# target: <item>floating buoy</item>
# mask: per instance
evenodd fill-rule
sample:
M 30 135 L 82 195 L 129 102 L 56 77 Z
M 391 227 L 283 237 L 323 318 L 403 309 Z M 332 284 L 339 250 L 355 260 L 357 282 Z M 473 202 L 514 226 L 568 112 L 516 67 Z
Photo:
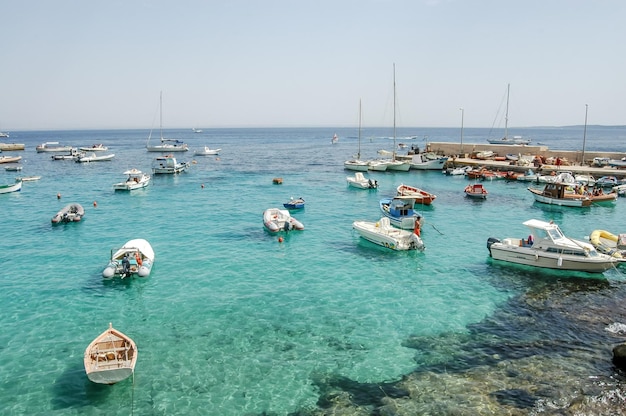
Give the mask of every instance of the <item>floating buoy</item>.
M 278 242 L 281 243 L 284 241 L 283 237 L 281 236 L 278 237 Z
M 57 199 L 61 199 L 61 194 L 59 193 L 57 193 Z
M 97 207 L 97 201 L 94 201 L 93 204 L 94 207 Z
M 204 184 L 201 184 L 201 188 L 204 189 Z
M 217 156 L 215 160 L 218 161 L 221 159 L 218 157 Z

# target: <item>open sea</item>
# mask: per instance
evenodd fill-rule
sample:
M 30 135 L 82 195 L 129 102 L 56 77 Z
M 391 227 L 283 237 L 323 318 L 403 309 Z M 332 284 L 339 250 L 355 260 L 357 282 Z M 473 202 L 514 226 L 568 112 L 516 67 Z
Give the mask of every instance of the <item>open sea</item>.
M 0 171 L 2 185 L 12 183 L 16 176 L 41 175 L 39 182 L 24 182 L 22 192 L 0 195 L 2 222 L 0 289 L 0 415 L 496 415 L 557 414 L 612 415 L 623 413 L 626 376 L 612 365 L 612 347 L 626 341 L 626 268 L 595 275 L 539 270 L 492 261 L 485 245 L 489 237 L 527 236 L 523 221 L 533 218 L 556 221 L 568 236 L 583 239 L 597 228 L 617 234 L 626 232 L 626 197 L 613 204 L 582 209 L 545 206 L 535 203 L 524 182 L 485 182 L 490 197 L 481 202 L 463 196 L 467 179 L 442 175 L 440 171 L 370 172 L 365 175 L 379 182 L 379 190 L 356 190 L 348 187 L 343 162 L 357 152 L 357 128 L 239 129 L 167 130 L 167 137 L 185 140 L 191 150 L 175 157 L 194 164 L 183 174 L 154 176 L 149 187 L 129 193 L 112 191 L 112 184 L 125 179 L 124 171 L 132 167 L 149 172 L 157 154 L 145 151 L 149 130 L 79 131 L 12 131 L 8 142 L 26 143 L 26 151 L 2 153 L 22 155 L 22 172 Z M 378 199 L 391 196 L 402 182 L 437 194 L 434 205 L 418 208 L 424 217 L 425 252 L 393 252 L 360 239 L 351 227 L 353 220 L 379 220 Z M 87 345 L 110 324 L 135 340 L 139 355 L 134 377 L 111 386 L 93 384 L 85 375 L 82 356 Z M 146 238 L 157 253 L 150 277 L 104 280 L 101 275 L 113 249 L 134 238 Z M 81 164 L 70 161 L 52 161 L 50 153 L 36 153 L 35 146 L 48 140 L 79 147 L 103 142 L 115 156 L 113 161 Z M 304 197 L 306 208 L 292 213 L 306 228 L 287 234 L 283 242 L 263 229 L 262 214 L 267 207 L 281 207 L 291 197 Z M 577 150 L 583 146 L 583 126 L 508 130 L 554 149 Z M 585 149 L 626 152 L 626 127 L 587 126 Z M 396 141 L 423 147 L 429 141 L 459 142 L 459 129 L 401 128 Z M 375 158 L 378 149 L 392 150 L 391 129 L 362 129 L 361 152 L 364 159 Z M 51 225 L 53 215 L 72 201 L 81 204 L 87 210 L 82 222 Z M 465 128 L 463 143 L 480 143 L 497 136 L 486 129 Z M 193 150 L 206 146 L 221 148 L 220 156 L 194 157 Z M 283 177 L 283 185 L 272 184 L 273 177 Z M 330 144 L 335 132 L 340 142 Z

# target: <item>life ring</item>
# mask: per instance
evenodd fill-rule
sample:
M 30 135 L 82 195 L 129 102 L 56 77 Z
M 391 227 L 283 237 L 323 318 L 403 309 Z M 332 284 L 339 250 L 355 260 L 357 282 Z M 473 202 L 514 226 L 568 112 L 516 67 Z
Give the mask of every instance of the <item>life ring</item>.
M 420 225 L 419 220 L 416 219 L 415 221 L 414 230 L 414 234 L 420 237 Z
M 139 252 L 136 252 L 135 254 L 135 258 L 138 265 L 141 266 L 142 266 L 142 260 L 140 255 Z

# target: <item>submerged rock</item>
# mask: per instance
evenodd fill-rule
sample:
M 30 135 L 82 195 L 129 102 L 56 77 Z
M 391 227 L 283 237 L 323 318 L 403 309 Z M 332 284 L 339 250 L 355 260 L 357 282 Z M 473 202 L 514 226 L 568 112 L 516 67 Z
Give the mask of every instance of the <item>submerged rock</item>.
M 614 365 L 622 370 L 626 370 L 626 344 L 621 344 L 613 348 L 613 361 Z

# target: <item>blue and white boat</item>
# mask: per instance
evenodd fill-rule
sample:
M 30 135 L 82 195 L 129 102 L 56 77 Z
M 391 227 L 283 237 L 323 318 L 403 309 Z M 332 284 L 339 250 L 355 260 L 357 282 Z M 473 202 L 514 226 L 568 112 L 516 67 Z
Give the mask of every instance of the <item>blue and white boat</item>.
M 396 227 L 403 229 L 407 229 L 414 230 L 416 221 L 421 223 L 422 216 L 414 211 L 415 197 L 405 196 L 398 196 L 391 198 L 385 198 L 380 200 L 379 205 L 382 212 L 385 217 L 389 218 L 391 224 Z
M 286 209 L 291 210 L 303 209 L 305 205 L 305 200 L 301 197 L 294 199 L 292 196 L 289 201 L 285 203 L 283 203 L 283 205 Z

